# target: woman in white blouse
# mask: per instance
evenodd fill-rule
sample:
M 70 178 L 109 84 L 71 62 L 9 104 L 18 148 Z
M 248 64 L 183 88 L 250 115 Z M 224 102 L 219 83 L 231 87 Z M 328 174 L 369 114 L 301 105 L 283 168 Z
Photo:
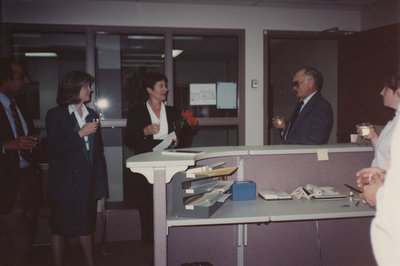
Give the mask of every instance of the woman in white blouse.
M 384 106 L 394 109 L 396 112 L 394 118 L 388 122 L 382 131 L 379 136 L 372 125 L 368 126 L 370 127 L 369 134 L 361 136 L 364 138 L 370 140 L 373 147 L 375 151 L 375 156 L 372 162 L 371 166 L 380 168 L 384 170 L 388 170 L 388 162 L 390 159 L 390 155 L 389 148 L 391 141 L 396 122 L 399 112 L 398 108 L 400 103 L 400 74 L 395 75 L 391 75 L 388 79 L 384 81 L 384 87 L 380 93 L 383 98 L 383 102 Z M 358 127 L 357 131 L 360 136 L 362 135 L 362 130 Z
M 162 142 L 167 136 L 175 131 L 174 122 L 178 120 L 180 113 L 176 108 L 164 104 L 168 94 L 167 79 L 163 74 L 156 72 L 150 72 L 145 75 L 144 88 L 148 95 L 148 102 L 134 107 L 129 110 L 127 118 L 127 125 L 125 131 L 125 145 L 137 154 L 148 152 L 152 152 L 154 148 Z M 140 213 L 142 237 L 142 241 L 147 244 L 153 244 L 153 187 L 143 175 L 131 173 L 131 181 L 134 182 L 134 191 L 129 193 L 135 194 L 136 200 L 133 204 L 137 205 Z M 174 146 L 178 146 L 178 138 L 173 139 Z

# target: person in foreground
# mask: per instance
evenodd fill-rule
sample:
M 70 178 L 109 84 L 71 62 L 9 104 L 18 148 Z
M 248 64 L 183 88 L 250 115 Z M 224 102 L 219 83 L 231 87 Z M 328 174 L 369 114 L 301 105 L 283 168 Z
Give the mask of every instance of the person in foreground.
M 168 80 L 165 76 L 157 72 L 150 72 L 146 74 L 144 85 L 146 91 L 149 97 L 147 102 L 143 105 L 133 107 L 129 112 L 127 118 L 127 124 L 125 134 L 125 144 L 137 154 L 153 151 L 153 148 L 159 144 L 168 134 L 174 131 L 174 123 L 180 115 L 179 111 L 173 107 L 164 105 L 167 98 L 168 89 L 167 84 Z M 139 210 L 141 219 L 142 241 L 148 244 L 153 244 L 154 237 L 153 228 L 153 186 L 146 180 L 144 176 L 137 174 L 132 174 L 132 178 L 140 179 L 139 187 L 140 185 L 139 196 Z M 178 139 L 174 139 L 174 146 L 178 146 Z
M 78 236 L 87 265 L 94 266 L 93 255 L 93 233 L 95 229 L 97 209 L 97 199 L 105 196 L 105 163 L 103 153 L 103 148 L 98 118 L 94 110 L 85 106 L 86 102 L 90 101 L 92 91 L 91 87 L 94 80 L 92 76 L 84 72 L 73 71 L 66 74 L 62 79 L 59 86 L 57 97 L 58 106 L 49 110 L 46 117 L 46 123 L 49 151 L 49 169 L 48 198 L 52 200 L 51 207 L 50 225 L 52 234 L 52 248 L 55 265 L 62 265 L 62 259 L 64 248 L 64 238 L 70 236 Z
M 378 265 L 398 265 L 400 261 L 400 199 L 399 195 L 400 183 L 400 141 L 393 141 L 400 138 L 400 123 L 396 123 L 391 144 L 391 160 L 387 174 L 384 170 L 377 168 L 371 168 L 363 169 L 357 173 L 357 182 L 360 188 L 364 192 L 359 196 L 372 206 L 376 206 L 376 214 L 371 225 L 371 238 L 374 255 Z
M 323 98 L 320 92 L 323 84 L 323 78 L 321 73 L 315 68 L 310 66 L 306 66 L 297 71 L 293 78 L 293 89 L 300 100 L 297 104 L 295 109 L 292 115 L 288 121 L 283 118 L 282 120 L 272 119 L 273 126 L 281 131 L 281 137 L 283 141 L 282 144 L 322 144 L 327 143 L 333 122 L 333 115 L 331 107 L 328 101 Z
M 387 123 L 380 134 L 379 136 L 372 125 L 369 126 L 369 134 L 365 135 L 362 135 L 362 130 L 358 128 L 357 129 L 358 134 L 364 138 L 370 140 L 373 147 L 375 151 L 375 156 L 372 162 L 371 167 L 377 167 L 387 171 L 388 167 L 388 163 L 390 159 L 390 154 L 389 150 L 390 144 L 392 140 L 392 135 L 399 116 L 400 92 L 400 74 L 395 74 L 384 80 L 384 87 L 379 94 L 383 97 L 383 105 L 396 111 L 393 119 Z
M 32 121 L 24 110 L 19 108 L 15 101 L 15 97 L 23 93 L 25 88 L 30 83 L 21 64 L 12 58 L 2 58 L 0 62 L 0 141 L 2 148 L 0 156 L 0 265 L 24 266 L 29 264 L 27 255 L 34 236 L 37 214 L 40 204 L 42 195 L 41 190 L 41 173 L 39 165 L 35 162 L 31 151 L 36 145 L 36 139 L 33 135 L 33 125 Z

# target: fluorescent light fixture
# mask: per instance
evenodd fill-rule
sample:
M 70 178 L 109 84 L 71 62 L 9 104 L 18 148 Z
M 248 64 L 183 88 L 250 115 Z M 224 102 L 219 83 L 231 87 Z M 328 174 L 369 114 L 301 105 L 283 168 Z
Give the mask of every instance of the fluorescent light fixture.
M 57 54 L 52 52 L 26 52 L 25 55 L 27 57 L 57 57 Z
M 165 38 L 162 36 L 154 36 L 138 35 L 131 35 L 127 36 L 128 39 L 141 40 L 162 40 Z
M 180 55 L 183 51 L 184 50 L 178 50 L 174 49 L 172 52 L 172 54 L 173 58 L 174 58 Z
M 109 103 L 107 99 L 99 99 L 96 104 L 99 107 L 97 108 L 104 109 L 105 109 L 109 107 Z
M 123 53 L 123 57 L 151 57 L 161 57 L 162 55 L 163 54 L 157 53 L 147 53 L 149 54 L 143 53 L 125 53 L 124 55 Z
M 173 51 L 172 49 L 172 54 L 173 58 L 174 58 L 180 55 L 183 51 L 184 50 L 175 49 Z M 166 56 L 164 54 L 160 57 L 164 58 Z
M 156 60 L 158 59 L 123 59 L 122 61 L 125 63 L 163 63 L 163 60 L 162 59 Z

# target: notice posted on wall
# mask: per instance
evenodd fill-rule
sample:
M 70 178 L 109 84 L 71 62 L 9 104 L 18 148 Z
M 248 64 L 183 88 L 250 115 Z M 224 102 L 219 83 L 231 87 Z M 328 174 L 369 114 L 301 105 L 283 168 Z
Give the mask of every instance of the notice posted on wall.
M 232 82 L 218 82 L 217 85 L 217 109 L 236 109 L 237 107 L 237 84 Z
M 217 100 L 216 91 L 216 84 L 190 84 L 190 105 L 192 106 L 205 105 L 216 105 Z

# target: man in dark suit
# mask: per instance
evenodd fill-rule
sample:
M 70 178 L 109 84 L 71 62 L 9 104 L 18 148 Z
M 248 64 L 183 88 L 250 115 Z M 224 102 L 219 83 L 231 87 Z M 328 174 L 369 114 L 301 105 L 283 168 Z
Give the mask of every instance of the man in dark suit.
M 41 188 L 40 171 L 38 165 L 32 161 L 31 151 L 36 145 L 36 139 L 33 135 L 33 123 L 23 111 L 16 104 L 14 98 L 22 93 L 29 81 L 22 67 L 18 62 L 11 58 L 2 58 L 0 63 L 0 141 L 2 149 L 0 156 L 0 265 L 29 265 L 27 261 L 27 253 L 33 237 L 37 211 L 39 207 L 41 198 Z
M 304 67 L 297 71 L 293 78 L 293 89 L 300 100 L 296 105 L 296 107 L 292 115 L 288 121 L 275 119 L 273 119 L 273 126 L 281 130 L 281 136 L 284 144 L 322 144 L 327 143 L 332 126 L 333 120 L 333 115 L 331 107 L 328 101 L 323 98 L 320 92 L 323 84 L 323 78 L 321 73 L 313 67 L 307 66 L 309 67 Z

